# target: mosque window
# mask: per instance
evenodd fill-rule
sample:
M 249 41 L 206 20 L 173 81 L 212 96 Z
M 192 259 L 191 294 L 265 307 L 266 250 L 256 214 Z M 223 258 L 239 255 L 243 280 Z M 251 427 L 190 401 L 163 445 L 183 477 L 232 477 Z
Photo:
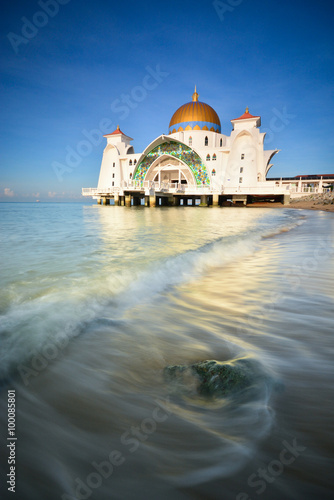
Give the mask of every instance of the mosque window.
M 115 161 L 113 164 L 113 167 L 115 167 Z
M 114 187 L 114 181 L 112 181 L 112 187 Z
M 243 167 L 240 167 L 240 173 L 243 173 Z
M 137 160 L 135 159 L 134 161 L 134 165 L 136 165 L 137 164 Z
M 241 176 L 239 179 L 239 183 L 242 183 L 243 178 Z
M 216 172 L 214 168 L 212 171 L 212 176 L 215 176 L 216 174 Z
M 214 162 L 217 158 L 215 153 L 212 158 L 212 159 Z
M 241 160 L 243 160 L 245 156 L 245 154 L 241 154 Z
M 192 146 L 192 138 L 190 135 L 189 140 L 189 146 Z
M 220 147 L 222 147 L 223 143 L 222 137 L 220 140 Z
M 210 161 L 211 158 L 209 154 L 206 156 L 206 160 L 209 161 Z
M 208 146 L 208 138 L 206 135 L 205 140 L 205 146 Z
M 115 178 L 115 174 L 113 172 L 112 177 L 113 178 Z
M 129 161 L 129 166 L 132 166 L 132 160 Z
M 130 179 L 132 179 L 132 173 L 130 173 Z

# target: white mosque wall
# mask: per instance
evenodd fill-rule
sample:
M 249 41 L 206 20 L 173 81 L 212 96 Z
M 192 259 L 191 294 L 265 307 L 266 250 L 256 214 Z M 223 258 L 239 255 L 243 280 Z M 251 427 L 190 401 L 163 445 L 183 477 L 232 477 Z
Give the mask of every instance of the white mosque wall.
M 121 188 L 131 182 L 140 160 L 161 141 L 173 139 L 179 141 L 192 148 L 201 158 L 206 167 L 209 176 L 212 191 L 221 193 L 222 189 L 244 191 L 250 188 L 258 187 L 262 189 L 265 182 L 267 172 L 270 168 L 269 161 L 278 150 L 264 151 L 263 146 L 265 134 L 259 131 L 260 117 L 256 117 L 245 120 L 232 120 L 233 129 L 230 136 L 206 130 L 186 130 L 165 136 L 158 137 L 141 153 L 135 153 L 130 143 L 131 138 L 121 133 L 107 135 L 107 145 L 104 151 L 98 185 L 98 189 Z M 176 178 L 175 172 L 166 172 L 159 176 L 161 180 L 170 182 Z
M 239 119 L 231 120 L 233 127 L 234 131 L 238 131 L 246 129 L 252 129 L 257 128 L 261 126 L 261 118 L 259 117 L 253 117 L 255 118 Z
M 108 143 L 105 149 L 104 149 L 99 178 L 98 183 L 98 189 L 106 189 L 115 186 L 119 185 L 121 180 L 120 177 L 119 150 L 113 144 Z
M 204 149 L 213 148 L 220 148 L 220 141 L 222 141 L 222 148 L 226 143 L 226 137 L 222 134 L 210 131 L 202 130 L 186 130 L 178 132 L 169 135 L 169 137 L 179 140 L 184 143 L 188 146 L 193 148 L 197 151 Z M 205 145 L 205 140 L 207 136 L 208 142 L 208 146 Z

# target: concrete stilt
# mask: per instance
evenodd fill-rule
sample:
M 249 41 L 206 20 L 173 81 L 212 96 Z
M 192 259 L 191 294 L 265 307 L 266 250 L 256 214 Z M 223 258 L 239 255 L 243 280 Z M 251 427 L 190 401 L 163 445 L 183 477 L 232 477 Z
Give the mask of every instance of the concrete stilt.
M 131 195 L 125 195 L 125 206 L 127 207 L 131 207 Z
M 245 207 L 247 203 L 247 195 L 233 195 L 232 198 L 233 203 L 236 204 L 236 203 L 240 205 L 242 203 Z
M 208 204 L 208 196 L 206 195 L 201 195 L 201 199 L 200 206 L 207 206 Z
M 115 206 L 119 206 L 119 196 L 120 195 L 116 194 L 114 196 L 114 202 Z
M 105 197 L 103 199 L 103 205 L 110 205 L 110 199 Z
M 101 198 L 98 198 L 97 200 L 97 204 L 100 205 L 101 205 L 102 201 Z
M 215 207 L 219 206 L 219 195 L 217 194 L 213 194 L 212 199 L 212 205 Z
M 288 205 L 290 202 L 290 194 L 284 194 L 283 197 L 283 203 L 284 205 Z
M 156 207 L 156 197 L 154 196 L 149 196 L 149 206 L 152 207 Z

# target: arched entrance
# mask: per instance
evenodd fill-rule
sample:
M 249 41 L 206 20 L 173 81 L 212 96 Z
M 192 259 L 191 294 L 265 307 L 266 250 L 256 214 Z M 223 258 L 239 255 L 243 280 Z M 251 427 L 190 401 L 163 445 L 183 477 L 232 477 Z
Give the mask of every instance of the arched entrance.
M 151 166 L 147 172 L 145 177 L 145 181 L 157 183 L 160 186 L 169 184 L 170 185 L 187 186 L 196 184 L 196 180 L 189 167 L 180 161 L 167 155 L 164 155 L 156 160 Z
M 166 137 L 162 136 L 155 141 L 154 140 L 155 147 L 150 146 L 143 154 L 138 163 L 133 175 L 133 180 L 142 184 L 152 166 L 160 159 L 167 156 L 178 161 L 180 166 L 178 168 L 185 177 L 195 185 L 210 185 L 210 179 L 206 167 L 201 158 L 193 149 L 183 143 L 175 141 L 177 140 L 163 142 Z

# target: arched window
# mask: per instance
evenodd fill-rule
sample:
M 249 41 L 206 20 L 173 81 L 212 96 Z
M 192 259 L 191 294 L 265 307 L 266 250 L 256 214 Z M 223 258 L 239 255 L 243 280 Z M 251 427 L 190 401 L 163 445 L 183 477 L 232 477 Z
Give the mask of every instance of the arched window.
M 223 143 L 222 137 L 220 140 L 220 147 L 222 147 Z
M 189 140 L 189 146 L 192 146 L 192 138 L 190 135 Z
M 206 161 L 210 161 L 211 158 L 209 154 L 206 156 Z
M 214 154 L 212 158 L 212 159 L 214 162 L 217 158 L 216 154 Z
M 205 140 L 205 146 L 208 146 L 208 138 L 206 135 Z
M 215 176 L 216 174 L 216 172 L 214 168 L 212 171 L 212 176 Z
M 134 165 L 136 165 L 137 164 L 137 160 L 135 159 L 134 161 Z
M 129 166 L 132 166 L 132 160 L 129 161 Z
M 243 160 L 245 156 L 245 154 L 241 154 L 241 160 Z
M 132 173 L 130 173 L 130 179 L 132 179 Z

